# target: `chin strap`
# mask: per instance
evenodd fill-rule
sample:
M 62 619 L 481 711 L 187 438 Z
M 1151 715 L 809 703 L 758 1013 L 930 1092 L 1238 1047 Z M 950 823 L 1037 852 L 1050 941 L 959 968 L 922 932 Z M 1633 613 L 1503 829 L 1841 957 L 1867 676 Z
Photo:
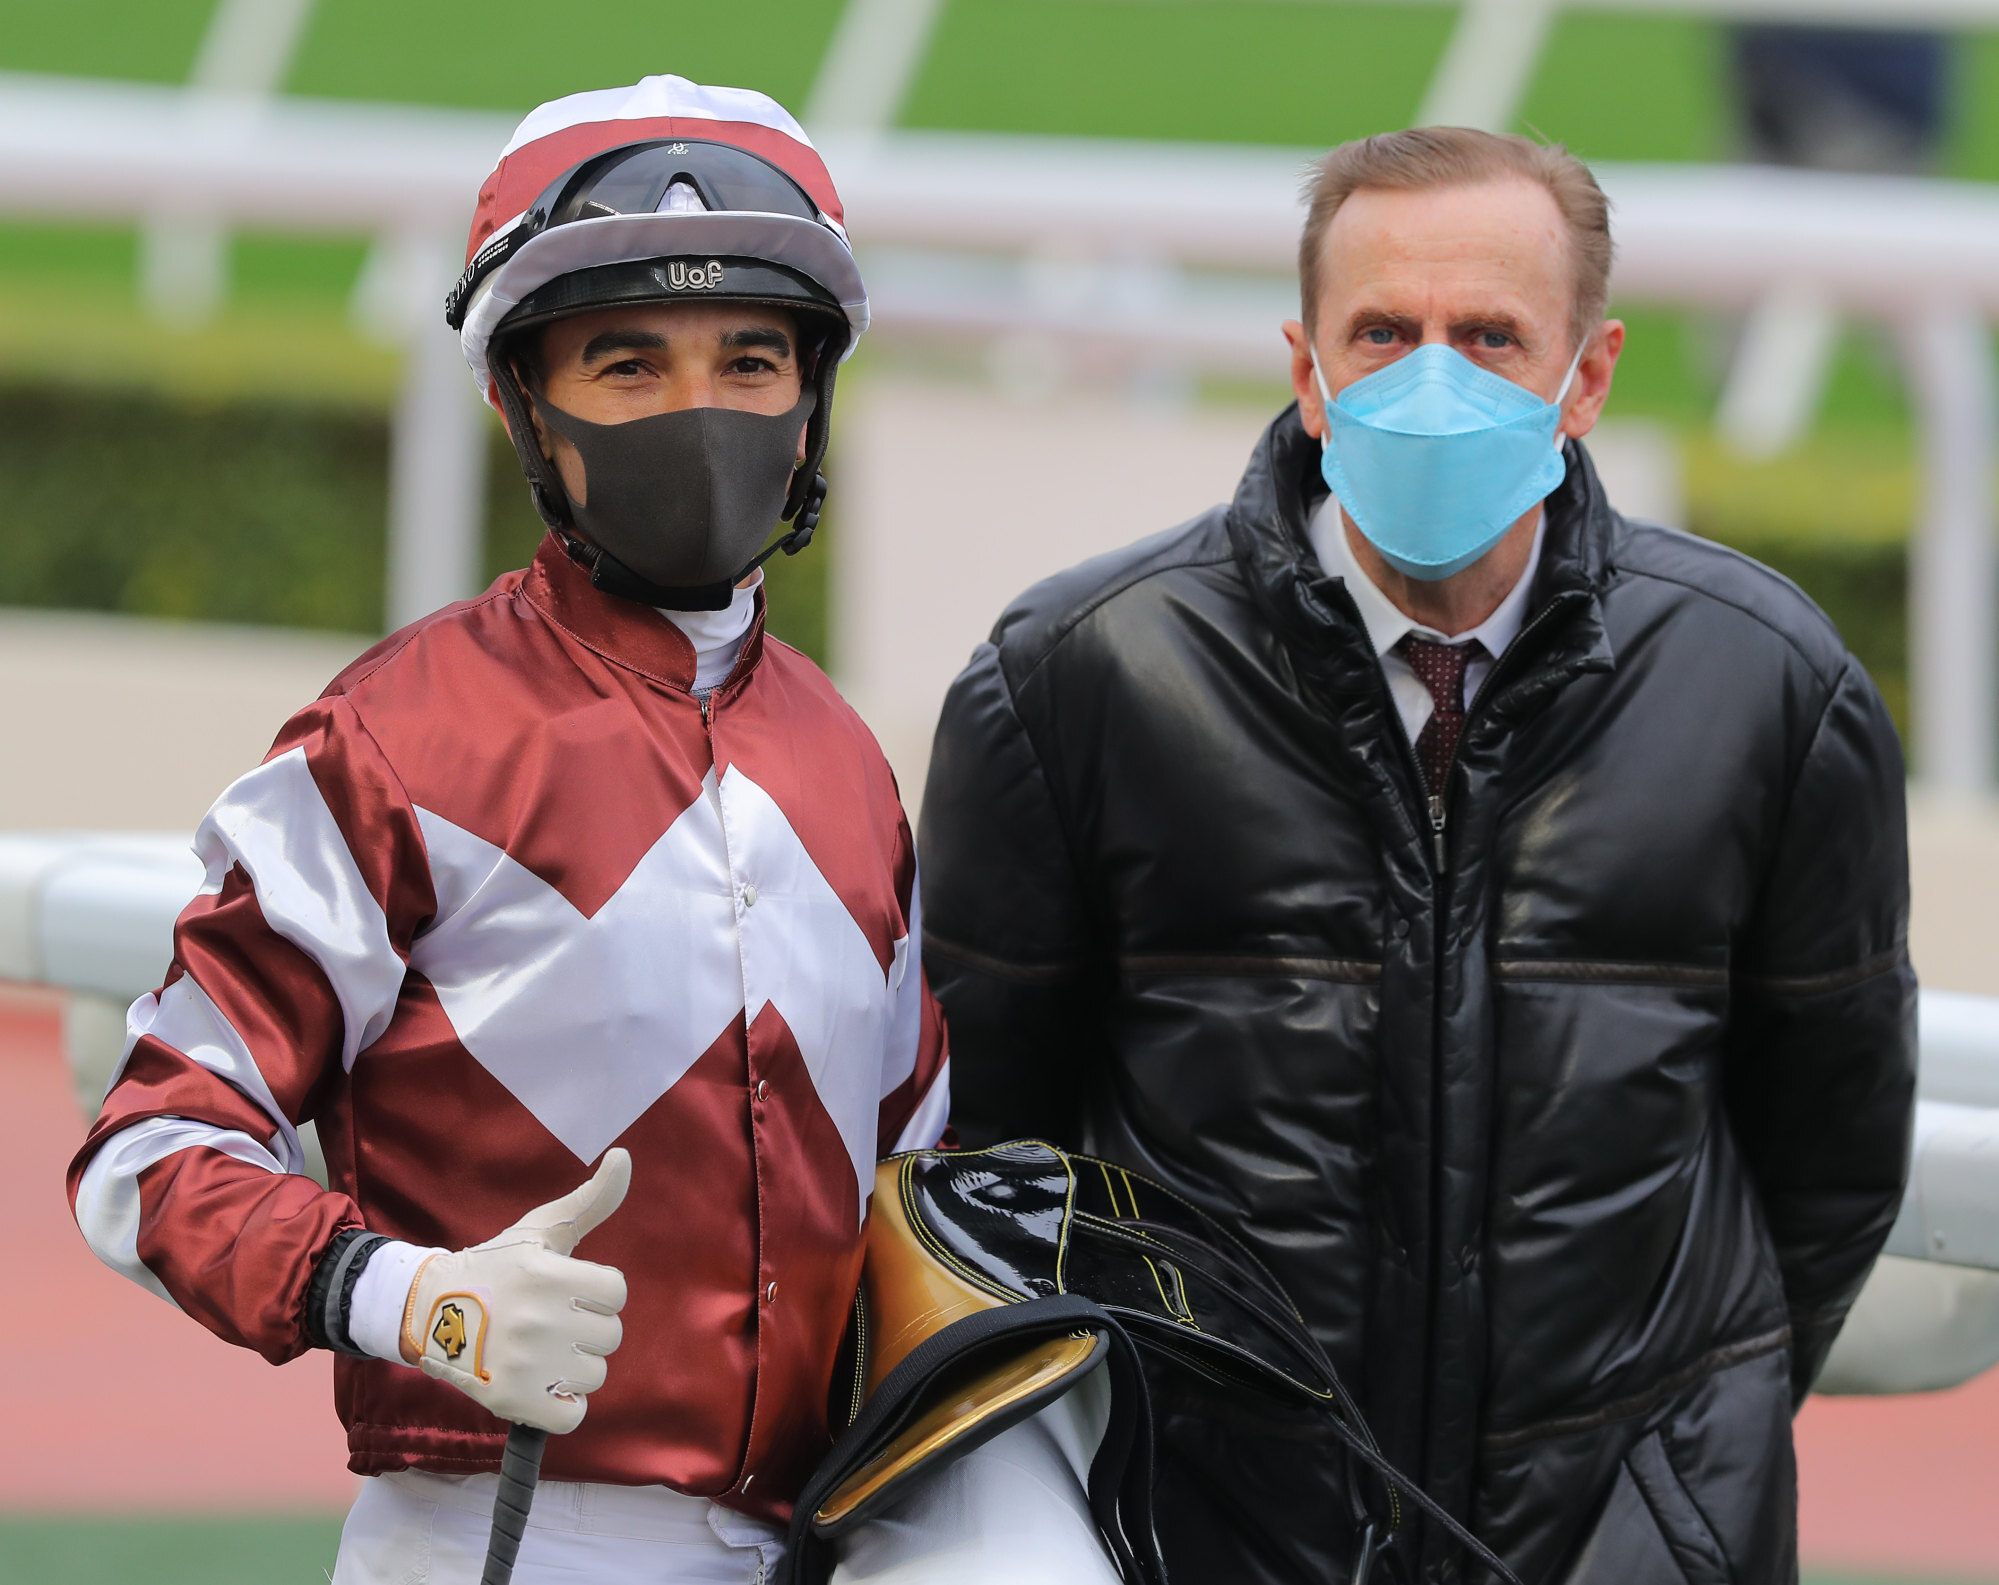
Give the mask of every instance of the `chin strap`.
M 546 527 L 559 532 L 571 529 L 572 521 L 567 495 L 553 463 L 540 449 L 530 411 L 530 401 L 515 371 L 513 358 L 503 353 L 494 357 L 489 368 L 507 430 L 530 488 L 531 500 Z
M 767 547 L 738 574 L 738 581 L 780 551 L 789 556 L 796 555 L 810 544 L 816 531 L 828 489 L 823 473 L 815 472 L 796 514 L 793 527 L 790 532 Z
M 780 551 L 793 556 L 809 545 L 816 531 L 828 488 L 823 474 L 815 474 L 790 532 L 770 544 L 733 576 L 700 586 L 665 586 L 645 578 L 604 549 L 582 538 L 568 523 L 550 524 L 571 560 L 590 571 L 592 585 L 606 593 L 659 608 L 689 611 L 726 609 L 741 581 Z
M 582 538 L 569 525 L 551 525 L 571 560 L 589 571 L 592 586 L 606 593 L 652 607 L 686 611 L 723 610 L 729 606 L 737 583 L 744 574 L 699 586 L 668 586 L 655 583 L 634 571 L 610 553 Z

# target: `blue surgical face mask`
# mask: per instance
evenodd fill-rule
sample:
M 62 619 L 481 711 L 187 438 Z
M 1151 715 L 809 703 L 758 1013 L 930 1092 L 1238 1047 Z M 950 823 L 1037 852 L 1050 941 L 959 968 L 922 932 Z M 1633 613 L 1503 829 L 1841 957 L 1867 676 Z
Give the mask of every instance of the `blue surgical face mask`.
M 1396 570 L 1421 581 L 1442 580 L 1472 564 L 1494 546 L 1516 520 L 1555 489 L 1565 477 L 1566 461 L 1555 440 L 1564 400 L 1583 353 L 1579 348 L 1554 402 L 1479 366 L 1447 345 L 1432 343 L 1349 385 L 1332 401 L 1314 351 L 1311 358 L 1328 425 L 1322 443 L 1322 475 L 1360 531 Z

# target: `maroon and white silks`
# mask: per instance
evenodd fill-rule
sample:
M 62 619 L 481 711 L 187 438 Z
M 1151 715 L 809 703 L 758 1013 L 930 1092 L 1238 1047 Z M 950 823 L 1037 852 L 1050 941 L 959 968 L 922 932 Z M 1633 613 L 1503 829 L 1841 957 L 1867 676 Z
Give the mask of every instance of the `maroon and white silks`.
M 948 1111 L 948 1068 L 941 1020 L 922 980 L 913 847 L 890 772 L 870 734 L 811 661 L 753 627 L 729 680 L 699 699 L 690 642 L 659 613 L 600 594 L 551 541 L 529 569 L 384 641 L 289 722 L 266 761 L 221 796 L 196 838 L 208 885 L 180 919 L 167 985 L 133 1006 L 129 1052 L 69 1180 L 79 1223 L 101 1257 L 228 1339 L 281 1362 L 308 1347 L 301 1306 L 316 1258 L 339 1230 L 360 1225 L 422 1246 L 463 1247 L 562 1192 L 613 1142 L 635 1160 L 630 1200 L 578 1253 L 623 1269 L 631 1286 L 623 1343 L 581 1429 L 549 1444 L 548 1479 L 673 1486 L 757 1516 L 776 1516 L 826 1445 L 825 1388 L 859 1273 L 861 1224 L 877 1155 L 936 1141 Z M 505 1430 L 462 1394 L 397 1364 L 340 1357 L 335 1389 L 356 1472 L 496 1468 Z M 297 1123 L 316 1118 L 333 1190 L 302 1177 Z

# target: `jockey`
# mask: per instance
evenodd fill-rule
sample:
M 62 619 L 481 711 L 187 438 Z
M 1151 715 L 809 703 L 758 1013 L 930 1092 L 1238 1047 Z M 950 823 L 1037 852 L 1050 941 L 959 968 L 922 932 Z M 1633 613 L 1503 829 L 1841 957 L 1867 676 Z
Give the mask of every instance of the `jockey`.
M 764 95 L 665 77 L 551 102 L 526 118 L 480 193 L 465 272 L 447 307 L 475 377 L 505 420 L 548 532 L 531 566 L 383 640 L 288 722 L 265 762 L 224 791 L 197 832 L 207 884 L 179 919 L 165 986 L 132 1006 L 125 1058 L 68 1180 L 78 1224 L 100 1258 L 233 1342 L 281 1363 L 317 1346 L 335 1352 L 335 1397 L 362 1490 L 343 1532 L 337 1585 L 477 1579 L 509 1421 L 553 1430 L 517 1580 L 760 1580 L 777 1567 L 789 1503 L 829 1444 L 828 1381 L 853 1304 L 877 1156 L 938 1142 L 949 1108 L 945 1031 L 923 981 L 911 835 L 878 745 L 814 664 L 764 631 L 763 557 L 804 548 L 818 519 L 835 375 L 869 317 L 827 168 L 792 117 Z M 329 1187 L 305 1177 L 298 1127 L 313 1120 L 326 1152 Z

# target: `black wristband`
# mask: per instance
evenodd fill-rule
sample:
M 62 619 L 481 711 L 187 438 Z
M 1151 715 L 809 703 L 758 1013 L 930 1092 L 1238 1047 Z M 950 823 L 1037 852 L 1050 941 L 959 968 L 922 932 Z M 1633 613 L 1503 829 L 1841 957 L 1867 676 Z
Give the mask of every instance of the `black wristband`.
M 372 1357 L 354 1344 L 349 1331 L 349 1314 L 354 1290 L 370 1258 L 381 1245 L 389 1241 L 386 1236 L 355 1227 L 337 1234 L 319 1259 L 308 1287 L 305 1309 L 306 1329 L 315 1345 L 358 1358 Z

